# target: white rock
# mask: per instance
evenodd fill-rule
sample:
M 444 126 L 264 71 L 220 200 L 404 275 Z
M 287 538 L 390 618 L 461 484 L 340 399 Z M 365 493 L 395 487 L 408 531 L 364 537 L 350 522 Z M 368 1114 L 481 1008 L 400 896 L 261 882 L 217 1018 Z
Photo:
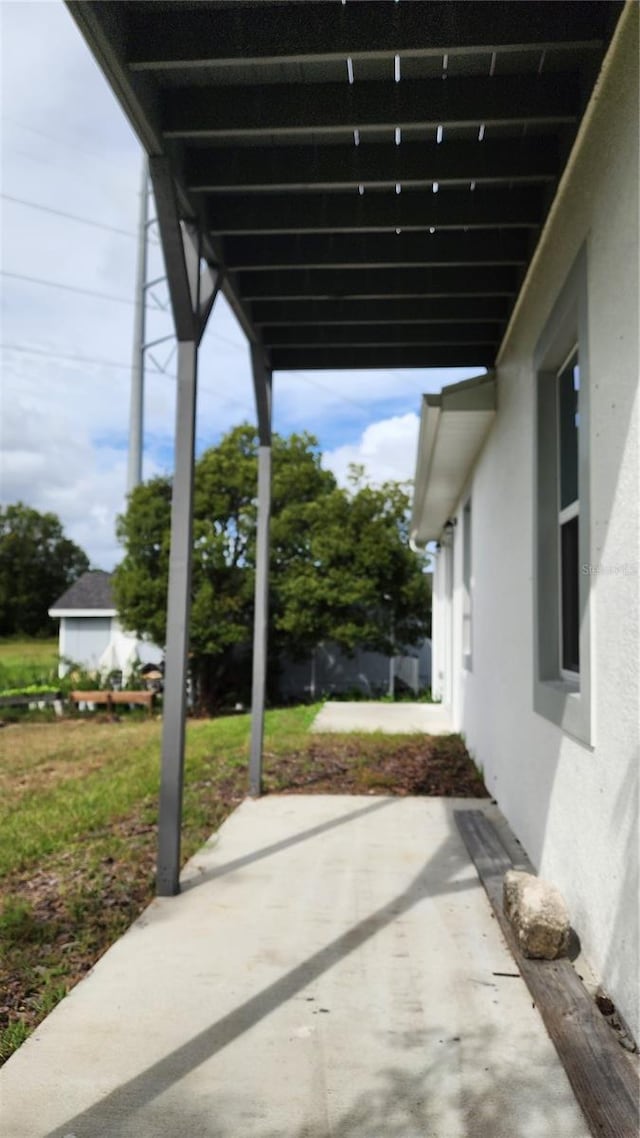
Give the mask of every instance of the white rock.
M 528 957 L 551 959 L 567 954 L 570 926 L 568 911 L 562 896 L 555 886 L 533 875 L 521 871 L 511 870 L 505 874 L 503 886 L 503 905 L 505 914 L 512 926 L 521 951 Z

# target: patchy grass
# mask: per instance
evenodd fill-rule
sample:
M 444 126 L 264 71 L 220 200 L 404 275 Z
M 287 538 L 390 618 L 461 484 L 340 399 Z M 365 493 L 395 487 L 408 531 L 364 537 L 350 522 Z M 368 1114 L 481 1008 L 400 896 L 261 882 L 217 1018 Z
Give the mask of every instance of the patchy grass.
M 5 1060 L 144 908 L 153 895 L 161 722 L 157 720 L 107 720 L 65 720 L 49 724 L 18 724 L 3 728 L 0 767 L 0 1061 Z M 313 736 L 307 731 L 318 710 L 318 705 L 267 712 L 265 739 L 265 789 L 267 793 L 453 794 L 462 796 L 487 794 L 458 737 L 386 736 L 379 735 Z M 210 720 L 193 720 L 188 723 L 183 824 L 183 857 L 188 859 L 245 796 L 250 717 L 243 715 Z
M 0 638 L 0 691 L 7 689 L 20 689 L 36 684 L 57 683 L 58 651 L 58 639 Z

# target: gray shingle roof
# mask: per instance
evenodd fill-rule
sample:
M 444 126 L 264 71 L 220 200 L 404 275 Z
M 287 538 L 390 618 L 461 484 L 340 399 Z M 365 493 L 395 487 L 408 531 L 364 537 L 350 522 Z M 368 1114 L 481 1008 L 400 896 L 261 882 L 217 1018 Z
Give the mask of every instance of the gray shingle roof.
M 105 610 L 111 610 L 116 609 L 111 586 L 112 574 L 99 570 L 91 570 L 86 572 L 58 598 L 49 611 L 61 609 L 73 609 L 84 610 L 88 609 Z

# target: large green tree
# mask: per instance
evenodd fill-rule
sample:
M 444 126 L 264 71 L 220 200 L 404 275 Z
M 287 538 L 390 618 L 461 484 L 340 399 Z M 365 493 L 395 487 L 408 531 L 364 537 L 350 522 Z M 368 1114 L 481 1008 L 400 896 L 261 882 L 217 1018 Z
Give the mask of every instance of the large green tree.
M 348 492 L 338 487 L 332 474 L 322 468 L 317 443 L 311 435 L 274 436 L 270 569 L 270 676 L 276 676 L 276 660 L 282 651 L 299 656 L 324 639 L 333 639 L 349 650 L 359 645 L 387 649 L 393 643 L 414 642 L 425 634 L 429 606 L 427 581 L 406 540 L 407 495 L 394 483 L 373 491 L 355 476 Z M 238 426 L 197 460 L 195 474 L 192 594 L 190 648 L 201 701 L 209 707 L 232 692 L 245 698 L 248 691 L 254 584 L 258 439 L 253 427 Z M 126 513 L 118 521 L 117 533 L 126 553 L 115 574 L 115 594 L 121 618 L 127 627 L 164 644 L 166 633 L 166 599 L 169 557 L 171 481 L 158 477 L 132 491 Z
M 53 632 L 55 626 L 48 616 L 48 609 L 57 599 L 89 566 L 89 559 L 81 548 L 65 536 L 60 520 L 54 513 L 42 513 L 20 502 L 0 508 L 0 636 L 20 634 L 37 635 Z
M 430 581 L 409 545 L 408 523 L 410 502 L 405 488 L 397 482 L 387 482 L 377 489 L 365 484 L 362 469 L 352 468 L 349 489 L 336 488 L 321 502 L 315 501 L 308 512 L 309 555 L 294 574 L 285 575 L 280 588 L 281 613 L 278 623 L 281 631 L 290 633 L 296 641 L 311 647 L 323 638 L 329 636 L 347 650 L 363 647 L 391 653 L 401 645 L 416 644 L 430 630 Z

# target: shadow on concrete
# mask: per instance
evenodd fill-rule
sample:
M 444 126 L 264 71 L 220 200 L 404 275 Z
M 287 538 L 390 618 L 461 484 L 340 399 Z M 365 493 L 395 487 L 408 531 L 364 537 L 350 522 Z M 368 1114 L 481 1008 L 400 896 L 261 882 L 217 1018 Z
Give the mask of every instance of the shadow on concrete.
M 132 1116 L 267 1016 L 278 1007 L 316 980 L 325 972 L 423 899 L 478 888 L 477 876 L 450 882 L 451 873 L 460 869 L 460 840 L 452 833 L 403 892 L 234 1010 L 165 1057 L 107 1095 L 98 1102 L 49 1133 L 48 1138 L 67 1138 L 71 1135 L 114 1138 L 121 1133 L 134 1133 L 130 1126 Z M 225 1134 L 223 1129 L 203 1129 L 201 1124 L 193 1133 L 210 1135 Z M 175 1133 L 191 1134 L 184 1126 L 184 1118 Z M 363 809 L 367 811 L 382 807 L 382 802 Z M 329 826 L 314 827 L 318 832 Z M 239 1071 L 239 1082 L 245 1079 Z M 356 810 L 351 816 L 365 812 Z
M 390 805 L 395 799 L 388 797 L 383 797 L 365 807 L 354 810 L 339 817 L 315 826 L 233 860 L 220 866 L 198 872 L 197 866 L 194 873 L 181 883 L 181 892 L 184 893 L 205 883 L 224 876 L 248 865 L 283 851 L 291 847 L 366 815 Z
M 218 1086 L 203 1100 L 196 1100 L 186 1087 L 173 1102 L 159 1104 L 142 1119 L 134 1117 L 140 1101 L 132 1097 L 112 1106 L 108 1116 L 97 1108 L 67 1124 L 77 1128 L 77 1138 L 128 1138 L 165 1134 L 204 1138 L 240 1138 L 243 1125 L 253 1138 L 419 1138 L 522 1138 L 547 1138 L 550 1134 L 586 1138 L 589 1129 L 579 1127 L 577 1107 L 562 1093 L 548 1093 L 556 1074 L 557 1062 L 551 1052 L 547 1061 L 534 1063 L 527 1056 L 526 1034 L 514 1040 L 520 1056 L 497 1071 L 489 1066 L 488 1054 L 495 1054 L 500 1045 L 500 1034 L 494 1027 L 466 1032 L 459 1038 L 443 1023 L 421 1032 L 419 1039 L 398 1040 L 398 1063 L 370 1073 L 367 1086 L 339 1112 L 331 1110 L 330 1098 L 308 1104 L 308 1116 L 290 1124 L 276 1126 L 266 1115 L 265 1108 L 240 1091 Z M 408 1069 L 404 1053 L 421 1048 L 430 1058 Z M 281 1116 L 286 1113 L 288 1088 L 283 1075 L 281 1095 Z M 64 1127 L 54 1134 L 70 1134 Z

